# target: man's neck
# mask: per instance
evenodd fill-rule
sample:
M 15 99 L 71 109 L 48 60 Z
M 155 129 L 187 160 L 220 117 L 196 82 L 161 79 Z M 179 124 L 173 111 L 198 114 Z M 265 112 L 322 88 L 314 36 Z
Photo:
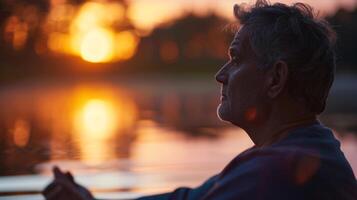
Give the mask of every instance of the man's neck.
M 294 129 L 311 124 L 316 123 L 317 121 L 316 115 L 311 114 L 309 115 L 305 115 L 300 117 L 296 117 L 291 119 L 279 120 L 271 120 L 266 122 L 265 124 L 258 127 L 253 127 L 246 131 L 254 143 L 256 147 L 261 147 L 268 146 L 279 141 L 289 135 L 289 131 L 290 132 Z

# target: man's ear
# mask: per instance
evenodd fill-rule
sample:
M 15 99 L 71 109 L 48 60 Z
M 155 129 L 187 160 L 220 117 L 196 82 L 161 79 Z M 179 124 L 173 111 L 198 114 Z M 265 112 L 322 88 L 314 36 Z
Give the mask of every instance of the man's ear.
M 277 61 L 271 68 L 268 73 L 268 88 L 267 93 L 270 98 L 275 98 L 281 94 L 286 86 L 288 78 L 289 70 L 288 71 L 288 66 L 286 62 L 279 60 L 281 61 Z

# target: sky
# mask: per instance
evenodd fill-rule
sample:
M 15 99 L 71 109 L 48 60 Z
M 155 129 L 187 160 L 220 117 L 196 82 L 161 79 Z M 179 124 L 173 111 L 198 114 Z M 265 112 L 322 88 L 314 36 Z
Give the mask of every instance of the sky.
M 129 16 L 137 27 L 144 29 L 150 29 L 156 25 L 174 18 L 176 18 L 186 12 L 193 11 L 199 14 L 204 14 L 212 10 L 220 15 L 230 19 L 234 18 L 232 8 L 235 3 L 254 3 L 254 0 L 163 0 L 127 0 L 130 4 L 129 12 Z M 357 0 L 301 0 L 298 2 L 308 3 L 323 14 L 332 13 L 339 7 L 344 7 L 350 9 L 354 8 L 357 4 Z M 281 0 L 278 2 L 281 2 L 290 4 L 298 1 L 290 0 Z M 276 0 L 272 0 L 271 2 L 277 2 Z

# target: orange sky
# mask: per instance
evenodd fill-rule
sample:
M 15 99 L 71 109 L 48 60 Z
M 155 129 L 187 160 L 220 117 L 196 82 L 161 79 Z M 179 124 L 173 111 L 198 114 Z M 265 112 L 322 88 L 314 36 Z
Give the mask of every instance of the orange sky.
M 248 3 L 255 2 L 254 0 L 164 0 L 127 0 L 131 3 L 130 5 L 129 14 L 135 25 L 140 28 L 146 29 L 150 29 L 154 26 L 158 24 L 171 18 L 174 18 L 186 11 L 192 11 L 203 14 L 210 10 L 213 10 L 221 15 L 226 16 L 224 17 L 232 18 L 232 8 L 235 3 L 239 3 L 244 2 Z M 300 0 L 299 2 L 307 3 L 311 5 L 323 13 L 329 13 L 333 12 L 337 8 L 341 6 L 348 8 L 353 8 L 356 4 L 356 0 Z M 293 0 L 280 0 L 279 2 L 289 3 L 298 2 Z M 272 0 L 271 2 L 277 2 L 276 0 Z

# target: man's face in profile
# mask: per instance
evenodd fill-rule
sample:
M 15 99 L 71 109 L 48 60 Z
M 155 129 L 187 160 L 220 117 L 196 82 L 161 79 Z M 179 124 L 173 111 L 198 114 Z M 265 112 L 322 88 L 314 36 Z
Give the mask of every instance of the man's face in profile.
M 258 68 L 256 57 L 252 49 L 244 27 L 243 27 L 236 33 L 228 51 L 230 60 L 220 69 L 216 75 L 216 80 L 222 84 L 221 95 L 221 102 L 218 108 L 218 114 L 221 119 L 225 121 L 228 121 L 238 126 L 243 127 L 249 126 L 252 123 L 256 122 L 261 116 L 260 111 L 265 110 L 264 106 L 266 103 L 267 99 L 264 93 L 264 86 L 265 78 L 264 71 Z

